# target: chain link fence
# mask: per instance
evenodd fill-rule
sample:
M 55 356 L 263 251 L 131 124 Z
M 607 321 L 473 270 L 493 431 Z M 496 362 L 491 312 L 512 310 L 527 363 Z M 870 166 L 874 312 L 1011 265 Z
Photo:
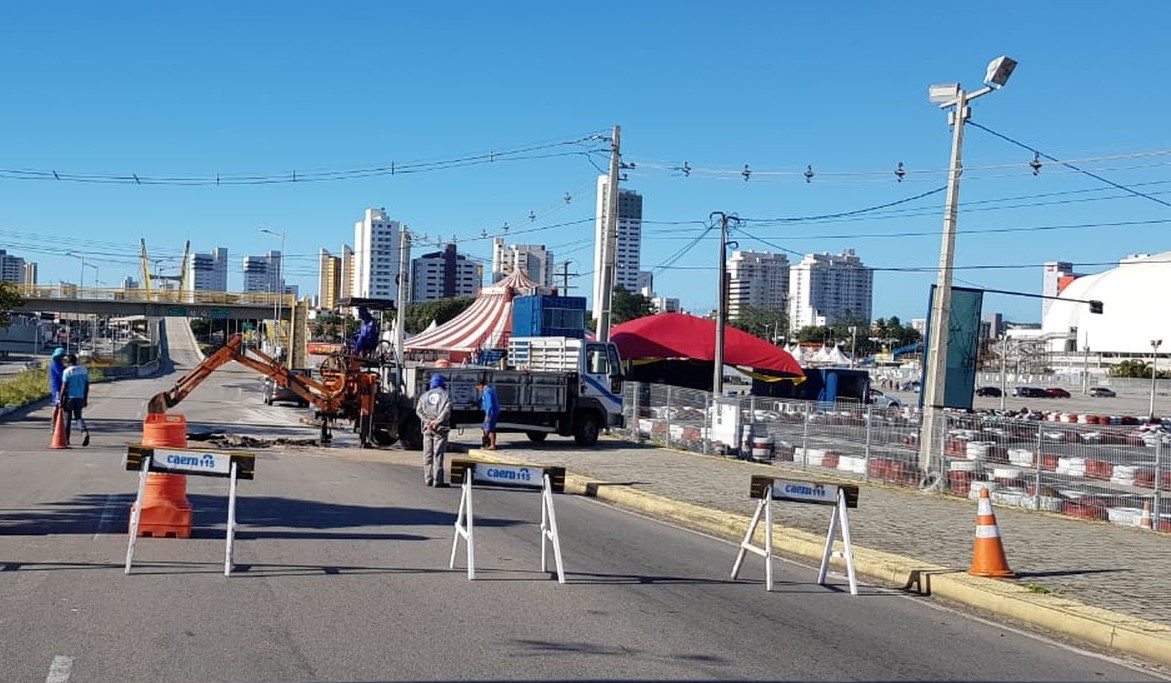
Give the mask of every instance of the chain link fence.
M 812 473 L 825 473 L 975 499 L 985 487 L 996 504 L 1171 532 L 1171 433 L 1160 427 L 1106 416 L 1051 414 L 1051 421 L 947 412 L 943 414 L 944 427 L 925 467 L 919 463 L 919 411 L 909 408 L 885 408 L 853 402 L 825 403 L 746 396 L 714 399 L 711 393 L 658 384 L 629 382 L 625 384 L 626 438 L 704 454 L 753 460 Z

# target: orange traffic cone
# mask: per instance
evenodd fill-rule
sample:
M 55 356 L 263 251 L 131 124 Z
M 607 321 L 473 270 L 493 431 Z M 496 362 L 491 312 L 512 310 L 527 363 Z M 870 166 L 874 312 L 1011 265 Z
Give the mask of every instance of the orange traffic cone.
M 64 409 L 61 405 L 57 405 L 54 409 L 53 422 L 53 429 L 49 449 L 66 449 L 70 448 L 66 435 L 66 429 Z
M 982 488 L 980 492 L 973 557 L 969 573 L 975 576 L 1000 578 L 1013 577 L 1014 573 L 1008 566 L 997 523 L 987 488 Z
M 1153 527 L 1151 513 L 1151 506 L 1149 500 L 1143 503 L 1142 513 L 1140 520 L 1140 527 L 1146 529 L 1152 529 Z
M 187 476 L 152 472 L 148 476 L 143 495 L 142 506 L 138 536 L 190 538 L 192 525 L 192 510 L 186 495 Z M 186 425 L 184 416 L 177 414 L 148 414 L 144 422 L 142 445 L 146 446 L 187 448 Z

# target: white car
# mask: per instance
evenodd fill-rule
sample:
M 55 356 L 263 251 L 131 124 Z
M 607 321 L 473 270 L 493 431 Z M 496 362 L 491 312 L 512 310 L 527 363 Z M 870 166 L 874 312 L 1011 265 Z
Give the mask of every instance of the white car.
M 881 391 L 876 389 L 869 389 L 869 402 L 878 407 L 901 408 L 901 404 L 898 399 L 887 395 Z

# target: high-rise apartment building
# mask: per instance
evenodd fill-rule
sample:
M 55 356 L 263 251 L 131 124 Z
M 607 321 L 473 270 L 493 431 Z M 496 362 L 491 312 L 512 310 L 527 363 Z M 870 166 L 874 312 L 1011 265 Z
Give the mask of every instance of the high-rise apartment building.
M 344 298 L 352 295 L 354 288 L 354 253 L 352 248 L 348 245 L 343 245 L 341 254 L 339 288 L 339 298 Z
M 523 270 L 529 279 L 538 285 L 552 288 L 554 275 L 553 262 L 553 253 L 541 245 L 523 244 L 506 246 L 503 238 L 497 237 L 493 241 L 492 282 L 498 282 L 517 270 Z
M 413 260 L 411 266 L 411 283 L 412 301 L 422 301 L 463 296 L 474 296 L 480 288 L 483 272 L 483 266 L 465 255 L 457 254 L 456 244 L 447 244 L 443 250 L 426 254 Z
M 795 331 L 805 327 L 831 325 L 844 318 L 858 318 L 871 321 L 873 290 L 873 271 L 865 266 L 851 248 L 839 255 L 825 254 L 807 254 L 800 263 L 790 268 L 789 300 L 789 313 L 791 329 Z
M 619 188 L 615 264 L 613 286 L 622 288 L 631 293 L 640 292 L 641 254 L 641 229 L 643 213 L 643 197 L 637 192 Z M 602 251 L 608 219 L 609 195 L 609 176 L 599 176 L 597 183 L 597 201 L 595 217 L 595 238 L 592 316 L 597 319 L 600 313 L 597 304 L 601 301 L 602 273 Z
M 191 290 L 202 291 L 227 292 L 228 287 L 228 248 L 219 247 L 208 253 L 192 253 L 188 261 L 186 279 Z
M 7 254 L 6 250 L 0 248 L 0 281 L 16 284 L 23 283 L 25 274 L 24 272 L 26 263 L 23 258 Z
M 333 309 L 337 304 L 338 299 L 342 297 L 341 283 L 342 261 L 341 257 L 331 255 L 329 251 L 323 248 L 319 252 L 318 298 L 317 305 L 319 309 Z
M 737 321 L 748 308 L 771 311 L 784 312 L 789 294 L 790 265 L 786 255 L 767 252 L 735 251 L 727 261 L 728 287 L 728 319 Z
M 354 228 L 354 242 L 351 295 L 358 297 L 396 300 L 399 274 L 401 227 L 399 222 L 388 219 L 385 209 L 367 209 L 362 220 L 356 222 Z
M 251 292 L 282 292 L 281 279 L 282 255 L 280 251 L 273 250 L 262 256 L 244 256 L 243 263 L 244 291 Z

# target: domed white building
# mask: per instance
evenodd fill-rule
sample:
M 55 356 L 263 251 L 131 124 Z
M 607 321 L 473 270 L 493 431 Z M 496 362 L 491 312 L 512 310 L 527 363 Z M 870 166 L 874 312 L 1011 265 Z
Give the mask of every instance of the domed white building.
M 1058 295 L 1062 300 L 1053 300 L 1042 322 L 1042 332 L 1046 335 L 1070 334 L 1069 339 L 1055 339 L 1049 343 L 1052 352 L 1081 351 L 1088 347 L 1092 352 L 1149 355 L 1152 351 L 1151 340 L 1161 339 L 1160 356 L 1171 351 L 1171 320 L 1164 303 L 1171 290 L 1171 251 L 1161 253 L 1134 255 L 1121 259 L 1118 267 L 1098 274 L 1081 276 L 1071 282 Z M 1103 314 L 1091 314 L 1089 304 L 1081 301 L 1099 301 L 1103 303 Z

